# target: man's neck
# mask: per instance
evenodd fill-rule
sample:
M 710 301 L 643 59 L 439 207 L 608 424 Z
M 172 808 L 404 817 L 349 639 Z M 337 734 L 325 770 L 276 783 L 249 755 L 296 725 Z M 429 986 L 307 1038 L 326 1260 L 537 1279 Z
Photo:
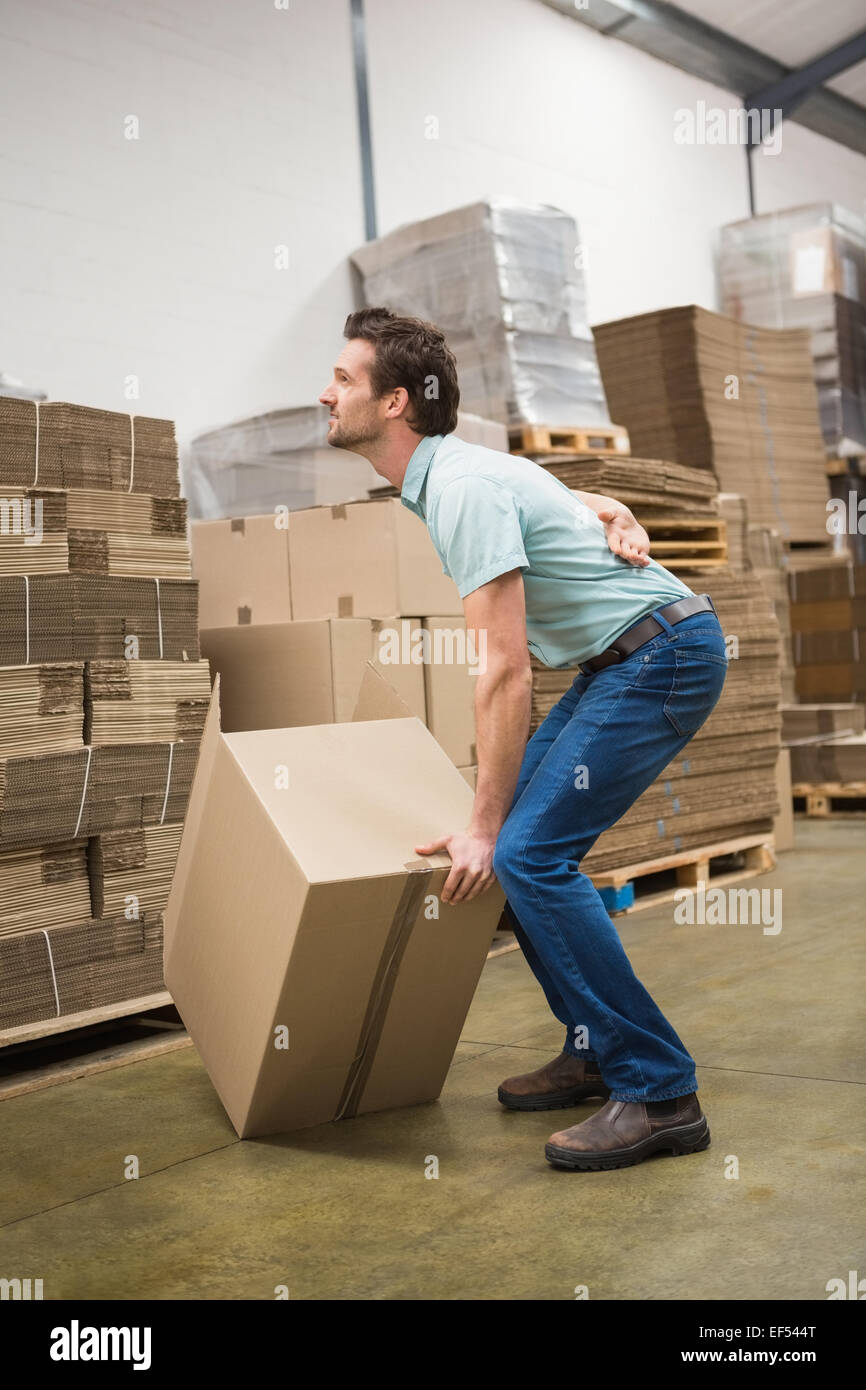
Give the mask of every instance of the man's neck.
M 418 445 L 425 436 L 417 435 L 413 433 L 398 440 L 370 441 L 357 451 L 367 458 L 376 472 L 399 490 L 402 488 L 409 462 Z

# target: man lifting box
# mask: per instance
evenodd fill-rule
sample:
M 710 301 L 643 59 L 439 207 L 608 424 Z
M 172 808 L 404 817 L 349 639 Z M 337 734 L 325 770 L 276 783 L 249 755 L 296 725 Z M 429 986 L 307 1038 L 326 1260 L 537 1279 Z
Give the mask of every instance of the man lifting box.
M 454 435 L 460 394 L 454 357 L 436 326 L 371 307 L 349 315 L 331 383 L 319 398 L 330 410 L 328 444 L 363 455 L 401 494 L 401 502 L 424 521 L 445 570 L 456 582 L 477 649 L 484 634 L 486 662 L 476 679 L 477 788 L 470 824 L 414 849 L 423 856 L 446 850 L 453 863 L 442 893 L 443 901 L 466 901 L 500 881 L 517 938 L 555 1016 L 566 1028 L 563 1051 L 543 1068 L 502 1082 L 498 1100 L 512 1110 L 560 1109 L 595 1097 L 606 1101 L 591 1117 L 550 1137 L 545 1156 L 555 1166 L 581 1170 L 628 1166 L 658 1151 L 691 1154 L 710 1145 L 709 1126 L 698 1102 L 694 1060 L 633 971 L 600 896 L 579 865 L 600 834 L 619 819 L 704 723 L 722 694 L 727 661 L 723 634 L 709 595 L 697 595 L 649 556 L 649 539 L 627 507 L 608 497 L 573 491 L 533 462 L 462 441 Z M 532 686 L 530 651 L 549 667 L 579 666 L 580 673 L 527 743 Z

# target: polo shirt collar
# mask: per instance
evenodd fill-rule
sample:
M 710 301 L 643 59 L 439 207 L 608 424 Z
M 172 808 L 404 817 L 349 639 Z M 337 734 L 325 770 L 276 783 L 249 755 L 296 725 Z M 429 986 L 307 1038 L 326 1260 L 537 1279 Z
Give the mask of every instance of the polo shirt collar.
M 442 435 L 424 436 L 412 454 L 408 463 L 401 491 L 401 500 L 409 504 L 417 504 L 422 489 L 432 460 L 438 446 L 443 439 Z

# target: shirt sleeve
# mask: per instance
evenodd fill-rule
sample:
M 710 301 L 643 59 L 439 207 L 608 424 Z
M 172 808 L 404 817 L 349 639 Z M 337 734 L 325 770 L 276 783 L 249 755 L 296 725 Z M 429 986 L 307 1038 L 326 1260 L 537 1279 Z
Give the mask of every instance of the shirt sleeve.
M 455 581 L 461 598 L 493 579 L 516 568 L 529 569 L 516 500 L 506 485 L 484 476 L 470 474 L 447 483 L 438 500 L 431 528 L 431 534 L 444 564 L 444 571 Z

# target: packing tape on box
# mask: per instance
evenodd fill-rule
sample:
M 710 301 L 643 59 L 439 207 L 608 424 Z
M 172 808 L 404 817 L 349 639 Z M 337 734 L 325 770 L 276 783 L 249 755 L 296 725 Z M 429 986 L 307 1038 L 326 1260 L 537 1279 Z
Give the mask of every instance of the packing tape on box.
M 425 859 L 407 861 L 404 866 L 408 873 L 383 949 L 361 1030 L 355 1056 L 351 1064 L 335 1116 L 336 1120 L 355 1116 L 371 1071 L 401 962 L 433 869 Z
M 338 612 L 338 617 L 353 617 L 353 595 L 339 595 L 337 600 Z

